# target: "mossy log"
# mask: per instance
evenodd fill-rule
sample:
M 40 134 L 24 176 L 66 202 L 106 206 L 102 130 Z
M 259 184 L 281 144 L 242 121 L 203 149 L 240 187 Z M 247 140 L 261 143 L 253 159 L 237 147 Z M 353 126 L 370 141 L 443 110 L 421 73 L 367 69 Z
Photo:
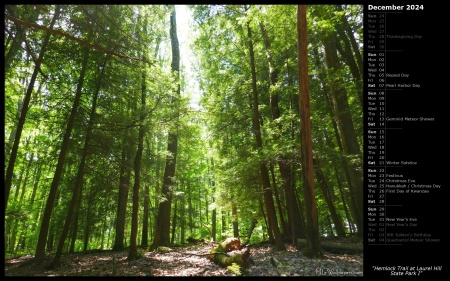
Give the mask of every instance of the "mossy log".
M 245 268 L 247 265 L 247 260 L 249 256 L 249 251 L 248 249 L 242 254 L 235 254 L 237 255 L 230 256 L 224 253 L 218 252 L 213 252 L 216 250 L 211 250 L 210 260 L 214 262 L 214 263 L 223 267 L 227 267 L 233 265 L 233 263 L 235 263 L 240 266 Z
M 277 258 L 271 257 L 270 261 L 275 268 L 276 266 L 277 271 L 279 276 L 287 276 L 286 272 L 285 272 L 283 264 L 276 259 Z
M 213 261 L 214 263 L 223 267 L 231 266 L 234 263 L 245 268 L 247 266 L 248 258 L 250 255 L 250 248 L 246 248 L 248 249 L 242 253 L 237 254 L 229 256 L 227 252 L 235 250 L 240 250 L 241 248 L 240 240 L 237 238 L 228 238 L 218 244 L 217 248 L 211 250 L 208 256 L 209 260 Z
M 209 260 L 220 266 L 225 267 L 229 269 L 234 266 L 234 264 L 244 269 L 252 262 L 249 258 L 250 254 L 250 250 L 249 246 L 245 251 L 239 251 L 246 247 L 249 244 L 252 233 L 257 223 L 257 219 L 253 219 L 251 225 L 249 229 L 248 234 L 246 241 L 242 245 L 238 238 L 228 238 L 218 244 L 217 248 L 210 251 L 210 255 L 208 255 Z M 234 251 L 236 250 L 240 252 L 230 256 L 226 252 Z M 242 272 L 239 267 L 238 271 Z

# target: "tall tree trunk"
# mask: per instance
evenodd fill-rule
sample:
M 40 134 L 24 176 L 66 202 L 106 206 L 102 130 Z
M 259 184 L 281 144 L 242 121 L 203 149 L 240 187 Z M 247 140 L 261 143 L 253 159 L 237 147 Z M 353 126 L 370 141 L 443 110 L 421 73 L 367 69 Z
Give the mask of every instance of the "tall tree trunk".
M 149 250 L 153 250 L 160 246 L 170 246 L 170 215 L 173 190 L 175 183 L 175 172 L 177 155 L 178 131 L 178 121 L 179 117 L 178 108 L 180 93 L 179 73 L 180 69 L 180 53 L 176 27 L 176 17 L 175 6 L 173 6 L 173 10 L 170 17 L 170 35 L 172 51 L 172 61 L 171 68 L 174 73 L 177 85 L 176 94 L 172 101 L 174 119 L 176 123 L 176 129 L 169 132 L 167 149 L 170 155 L 166 156 L 166 163 L 163 182 L 162 193 L 162 199 L 159 203 L 154 239 L 154 240 Z
M 315 173 L 317 178 L 317 182 L 322 191 L 323 195 L 328 207 L 330 215 L 333 221 L 337 236 L 341 237 L 345 237 L 346 233 L 341 218 L 337 212 L 335 207 L 333 201 L 330 188 L 327 183 L 322 171 L 321 166 L 317 159 L 314 159 L 313 162 L 315 162 Z
M 32 153 L 29 161 L 28 161 L 26 169 L 25 174 L 24 180 L 22 184 L 22 188 L 21 193 L 19 198 L 19 202 L 23 203 L 24 198 L 27 184 L 28 184 L 29 177 L 29 173 L 32 165 L 33 165 L 34 159 L 33 161 L 34 155 L 33 153 Z
M 222 240 L 227 237 L 225 237 L 224 238 L 223 233 L 227 230 L 226 217 L 225 211 L 222 210 L 221 213 L 221 240 Z
M 282 154 L 278 163 L 285 195 L 286 205 L 288 217 L 288 222 L 285 233 L 290 232 L 292 239 L 292 244 L 296 246 L 297 244 L 297 238 L 303 236 L 303 228 L 299 217 L 295 215 L 298 213 L 294 210 L 298 209 L 297 201 L 294 195 L 294 186 L 291 178 L 292 172 L 290 167 L 287 163 L 288 159 Z M 278 81 L 279 72 L 273 61 L 271 49 L 271 43 L 266 31 L 264 24 L 260 23 L 261 32 L 263 36 L 269 68 L 270 88 L 269 90 L 270 94 L 270 100 L 272 116 L 273 121 L 280 118 L 281 114 L 279 107 L 279 95 L 276 89 L 276 85 Z M 281 124 L 278 124 L 278 128 L 282 135 L 282 128 Z M 282 225 L 285 225 L 284 219 L 282 219 Z M 298 229 L 300 233 L 296 233 Z
M 188 177 L 187 182 L 187 187 L 188 193 L 187 191 L 188 199 L 188 223 L 190 234 L 191 238 L 192 236 L 194 226 L 193 217 L 192 197 L 192 193 L 190 180 Z
M 363 76 L 362 60 L 360 52 L 352 31 L 348 22 L 345 14 L 343 13 L 341 19 L 340 23 L 336 25 L 336 30 L 339 37 L 344 44 L 344 48 L 341 47 L 337 40 L 335 41 L 337 42 L 336 46 L 341 54 L 344 61 L 349 67 L 355 82 L 357 94 L 360 102 L 361 108 L 363 108 L 363 87 L 362 74 Z M 338 12 L 344 12 L 341 5 L 335 5 Z M 355 57 L 360 60 L 357 64 Z M 350 34 L 345 33 L 350 30 Z M 356 45 L 356 49 L 354 48 Z
M 217 213 L 216 209 L 213 209 L 212 211 L 211 230 L 212 233 L 211 234 L 212 237 L 211 238 L 212 241 L 216 241 L 217 231 Z M 214 199 L 213 197 L 213 201 L 214 203 Z
M 144 211 L 143 217 L 141 245 L 144 246 L 148 246 L 148 238 L 149 218 L 149 201 L 150 203 L 149 196 L 149 189 L 148 184 L 145 184 L 144 189 L 144 204 L 143 213 Z
M 131 228 L 130 247 L 128 256 L 127 260 L 132 260 L 138 258 L 137 245 L 138 222 L 139 200 L 140 179 L 141 169 L 141 162 L 143 151 L 143 144 L 145 133 L 144 121 L 146 113 L 145 105 L 146 103 L 146 84 L 145 77 L 146 75 L 144 71 L 142 74 L 141 105 L 140 122 L 139 130 L 138 147 L 134 161 L 135 171 L 133 194 L 132 221 Z
M 8 140 L 9 141 L 5 143 L 5 162 L 8 161 L 9 164 L 9 159 L 6 158 L 10 153 L 11 149 L 12 144 L 13 145 L 17 131 L 17 126 L 14 126 L 11 131 Z M 16 118 L 17 123 L 20 118 L 23 105 L 23 100 L 19 99 L 17 103 Z
M 271 228 L 264 211 L 263 203 L 261 197 L 258 197 L 259 207 L 260 207 L 261 215 L 263 216 L 267 231 L 269 238 L 268 236 L 268 240 L 272 243 L 274 240 L 273 234 Z M 265 239 L 265 235 L 263 231 L 263 240 Z
M 239 238 L 239 226 L 238 221 L 237 206 L 233 198 L 232 203 L 232 213 L 233 223 L 232 221 L 233 227 L 233 235 L 235 238 Z
M 123 137 L 122 156 L 120 170 L 119 189 L 118 198 L 117 213 L 115 231 L 115 239 L 113 249 L 113 251 L 120 251 L 124 249 L 124 235 L 126 219 L 126 212 L 130 182 L 131 172 L 129 164 L 131 156 L 130 144 L 129 139 L 125 134 Z
M 185 196 L 185 194 L 181 197 L 180 201 L 181 205 L 180 212 L 180 243 L 185 243 L 186 219 Z M 183 192 L 184 194 L 184 182 L 182 179 L 181 184 L 181 192 Z
M 19 23 L 15 23 L 16 33 L 14 38 L 10 32 L 9 34 L 12 39 L 11 44 L 6 54 L 4 59 L 5 73 L 7 73 L 11 67 L 11 62 L 17 53 L 19 58 L 21 54 L 19 51 L 21 48 L 22 44 L 25 40 L 27 35 L 26 34 L 22 27 Z M 17 17 L 15 13 L 17 5 L 5 5 L 5 12 L 9 15 L 16 18 Z M 26 21 L 31 22 L 35 22 L 39 17 L 39 13 L 32 12 L 26 15 L 26 11 L 24 15 Z M 7 44 L 4 45 L 7 46 Z
M 93 197 L 93 192 L 91 189 L 88 196 L 87 205 L 87 207 L 85 223 L 84 235 L 83 246 L 83 252 L 86 252 L 88 248 L 89 239 L 91 226 L 91 212 Z
M 300 128 L 301 148 L 303 180 L 303 184 L 305 195 L 307 222 L 307 243 L 303 252 L 306 256 L 313 257 L 318 257 L 322 256 L 319 241 L 319 235 L 318 216 L 314 189 L 313 166 L 312 143 L 311 133 L 309 92 L 308 79 L 308 64 L 307 41 L 306 6 L 307 5 L 298 5 L 297 17 L 298 31 L 299 81 L 299 94 L 300 116 Z
M 171 244 L 174 244 L 176 232 L 177 222 L 177 210 L 178 200 L 179 199 L 175 198 L 174 211 L 173 213 L 172 226 Z
M 49 226 L 49 231 L 47 245 L 46 244 L 47 250 L 49 252 L 53 251 L 54 243 L 55 230 L 55 226 L 56 222 L 53 220 L 52 220 L 50 225 Z M 61 191 L 62 190 L 58 189 L 55 196 L 55 200 L 54 207 L 56 208 L 59 204 L 60 201 L 59 200 L 61 195 Z
M 281 203 L 280 197 L 277 190 L 278 190 L 278 188 L 276 182 L 275 174 L 274 169 L 274 165 L 271 163 L 269 166 L 271 176 L 273 185 L 272 184 L 276 203 L 277 208 L 281 223 L 283 234 L 287 234 L 288 233 L 288 229 L 285 222 L 283 209 Z
M 360 46 L 356 40 L 355 35 L 354 37 L 355 32 L 351 27 L 349 23 L 345 14 L 342 14 L 341 25 L 342 23 L 343 28 L 349 39 L 357 64 L 359 71 L 362 75 L 363 71 L 363 61 L 359 46 Z M 339 11 L 343 11 L 342 6 L 343 5 L 337 5 L 337 10 Z
M 349 168 L 350 177 L 354 190 L 356 202 L 356 210 L 359 214 L 363 214 L 363 178 L 361 166 L 361 161 L 351 161 L 350 157 L 356 158 L 352 160 L 361 160 L 361 153 L 360 148 L 354 128 L 346 93 L 342 80 L 338 80 L 336 81 L 331 81 L 330 86 L 332 95 L 334 111 L 340 137 L 341 137 L 343 150 L 346 155 L 346 161 Z M 338 72 L 341 67 L 336 53 L 335 36 L 331 35 L 324 40 L 325 54 L 327 67 Z M 357 221 L 358 235 L 362 236 L 363 225 L 362 216 L 357 216 Z
M 265 204 L 268 216 L 269 224 L 272 230 L 277 250 L 285 250 L 285 246 L 279 228 L 275 210 L 274 201 L 272 195 L 268 170 L 265 164 L 261 162 L 260 167 L 261 182 L 262 184 Z M 256 143 L 256 148 L 260 151 L 262 148 L 262 142 L 258 106 L 259 108 L 258 94 L 256 84 L 256 72 L 254 52 L 252 38 L 252 34 L 249 23 L 247 23 L 247 31 L 249 47 L 252 81 L 252 90 L 253 126 L 253 130 L 255 135 Z
M 97 105 L 97 101 L 100 90 L 101 81 L 106 63 L 106 59 L 103 64 L 102 71 L 94 94 L 89 120 L 87 127 L 86 132 L 84 143 L 82 151 L 82 156 L 79 165 L 75 182 L 75 185 L 73 189 L 73 193 L 67 213 L 66 219 L 56 252 L 53 260 L 51 266 L 52 267 L 58 266 L 62 253 L 65 241 L 69 232 L 72 222 L 74 222 L 74 214 L 75 208 L 82 195 L 82 191 L 83 187 L 86 159 L 88 154 L 89 143 L 92 137 L 92 129 L 94 122 L 95 114 Z M 86 55 L 87 57 L 87 50 Z
M 353 233 L 353 229 L 352 222 L 348 209 L 345 196 L 344 196 L 342 183 L 341 176 L 338 170 L 335 158 L 334 157 L 331 159 L 338 186 L 341 198 L 341 199 L 348 223 L 350 233 Z M 326 131 L 324 131 L 324 136 L 326 143 L 329 147 L 334 147 Z
M 35 258 L 41 258 L 45 256 L 45 242 L 47 238 L 49 224 L 53 208 L 55 197 L 56 191 L 57 191 L 68 147 L 73 126 L 77 112 L 81 97 L 84 80 L 85 75 L 87 67 L 89 55 L 89 48 L 84 48 L 84 54 L 80 76 L 79 81 L 77 87 L 75 99 L 73 104 L 72 109 L 62 143 L 57 165 L 55 173 L 51 184 L 50 191 L 48 196 L 40 231 L 39 238 L 36 250 Z
M 16 159 L 23 127 L 25 123 L 31 97 L 35 82 L 49 42 L 51 34 L 47 33 L 44 40 L 34 69 L 24 98 L 21 112 L 17 127 L 13 145 L 10 156 L 5 178 L 5 209 L 6 211 L 10 191 L 12 183 L 12 178 Z M 56 5 L 55 10 L 54 16 L 50 24 L 50 29 L 52 29 L 57 19 L 59 18 L 61 5 Z M 41 241 L 40 249 L 39 254 L 42 258 L 45 254 L 45 241 L 43 242 Z M 48 230 L 46 230 L 45 237 L 46 240 L 46 235 Z
M 211 237 L 212 241 L 216 241 L 217 223 L 217 211 L 215 207 L 212 211 L 212 220 L 211 218 L 212 227 L 211 225 L 212 231 Z M 212 177 L 210 185 L 211 185 L 212 189 L 213 196 L 212 197 L 212 201 L 214 204 L 215 200 L 214 196 L 215 194 L 216 188 L 216 184 L 214 180 L 214 160 L 215 159 L 211 158 L 211 177 Z M 212 143 L 210 143 L 210 148 L 212 145 Z
M 341 162 L 350 192 L 350 207 L 353 218 L 357 221 L 362 221 L 362 216 L 363 214 L 356 211 L 356 205 L 355 194 L 349 170 L 350 170 L 349 163 L 345 159 L 344 151 L 342 147 L 341 137 L 339 134 L 338 126 L 335 117 L 333 113 L 333 105 L 332 99 L 329 94 L 326 86 L 322 90 L 326 100 L 325 104 L 330 116 L 330 120 L 332 124 L 334 133 L 336 140 L 341 156 Z M 319 54 L 317 49 L 313 49 L 314 56 L 317 61 L 317 65 L 321 65 Z M 326 131 L 324 131 L 327 144 L 330 147 L 334 147 L 330 139 L 327 135 Z M 318 74 L 319 79 L 326 82 L 326 78 L 321 71 Z M 332 159 L 336 170 L 335 158 Z M 342 186 L 340 186 L 341 190 L 342 193 Z M 351 223 L 349 222 L 349 223 L 351 227 Z

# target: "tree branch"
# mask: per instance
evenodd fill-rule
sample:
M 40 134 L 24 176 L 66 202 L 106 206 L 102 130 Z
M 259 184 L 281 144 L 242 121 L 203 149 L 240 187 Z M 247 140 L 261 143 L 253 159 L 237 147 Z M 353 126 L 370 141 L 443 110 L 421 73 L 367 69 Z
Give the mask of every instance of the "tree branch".
M 19 24 L 35 29 L 39 29 L 47 31 L 47 32 L 55 34 L 60 35 L 74 41 L 76 41 L 86 46 L 103 51 L 104 52 L 111 55 L 126 59 L 131 59 L 131 60 L 143 62 L 153 66 L 154 62 L 142 60 L 138 58 L 120 54 L 104 48 L 102 47 L 85 41 L 63 32 L 58 30 L 53 29 L 40 25 L 27 22 L 16 18 L 9 15 L 5 15 L 5 18 L 14 22 L 14 23 Z

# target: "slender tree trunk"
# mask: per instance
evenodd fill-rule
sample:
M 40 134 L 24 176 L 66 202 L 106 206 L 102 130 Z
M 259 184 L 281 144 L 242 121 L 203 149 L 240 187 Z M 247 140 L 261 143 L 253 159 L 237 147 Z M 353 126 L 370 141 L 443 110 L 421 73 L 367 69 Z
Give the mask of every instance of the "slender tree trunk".
M 261 197 L 258 197 L 258 198 L 261 214 L 263 216 L 267 231 L 269 238 L 268 236 L 268 240 L 272 243 L 274 240 L 273 234 L 271 229 L 270 224 L 268 221 L 264 211 L 263 203 Z M 264 232 L 263 231 L 263 241 L 265 238 Z
M 149 196 L 149 189 L 148 184 L 145 184 L 144 189 L 144 205 L 143 212 L 144 210 L 143 219 L 142 232 L 141 245 L 144 246 L 148 246 L 148 239 L 149 219 L 149 201 L 150 203 Z
M 188 193 L 187 191 L 188 199 L 188 224 L 190 232 L 190 236 L 192 237 L 193 227 L 194 229 L 193 216 L 192 199 L 192 195 L 190 179 L 188 177 L 187 182 L 187 187 Z
M 33 187 L 33 191 L 30 200 L 29 204 L 30 208 L 35 205 L 34 204 L 35 200 L 38 189 L 43 164 L 38 162 L 37 166 L 35 174 L 34 172 L 36 178 L 35 178 Z M 38 221 L 39 215 L 39 210 L 37 210 L 31 215 L 32 219 L 32 223 L 28 225 L 25 225 L 25 233 L 23 239 L 23 243 L 25 248 L 25 244 L 28 237 L 27 235 L 28 231 L 28 228 L 31 227 L 30 229 L 30 233 L 34 234 L 36 225 L 35 222 Z M 33 239 L 29 239 L 27 240 L 32 242 Z
M 97 101 L 100 90 L 100 84 L 104 69 L 106 64 L 106 59 L 103 64 L 102 71 L 94 94 L 89 120 L 87 127 L 86 132 L 84 143 L 82 151 L 82 156 L 79 165 L 76 179 L 72 197 L 67 214 L 66 219 L 55 256 L 51 265 L 51 267 L 59 266 L 59 261 L 61 257 L 65 241 L 69 232 L 72 222 L 74 222 L 74 212 L 77 204 L 80 200 L 82 193 L 84 180 L 85 166 L 88 153 L 89 144 L 92 137 L 92 129 L 94 122 L 95 114 L 97 105 Z M 89 50 L 85 49 L 85 56 L 88 56 L 88 51 Z M 76 232 L 76 228 L 74 231 Z
M 303 231 L 300 219 L 296 215 L 295 209 L 298 208 L 296 199 L 293 195 L 295 186 L 290 182 L 292 182 L 291 178 L 292 172 L 289 165 L 285 162 L 289 161 L 286 156 L 281 155 L 280 160 L 278 163 L 285 195 L 288 218 L 288 224 L 286 225 L 283 218 L 280 217 L 282 221 L 283 229 L 285 229 L 285 234 L 290 232 L 292 239 L 292 244 L 296 246 L 297 244 L 297 237 L 300 237 Z M 270 87 L 269 91 L 270 93 L 270 100 L 272 116 L 273 121 L 279 119 L 281 114 L 279 107 L 279 95 L 276 89 L 276 85 L 278 82 L 279 71 L 274 64 L 271 51 L 271 44 L 264 25 L 260 23 L 261 32 L 263 36 L 269 67 Z M 278 128 L 282 135 L 282 128 L 281 124 L 278 124 Z
M 238 219 L 237 208 L 236 204 L 233 199 L 232 205 L 232 209 L 233 225 L 233 235 L 235 238 L 239 238 L 239 228 Z
M 11 149 L 12 144 L 13 145 L 17 131 L 17 126 L 14 126 L 11 131 L 8 140 L 9 141 L 5 143 L 5 162 L 8 161 L 9 164 L 9 159 L 6 158 L 10 153 Z M 21 113 L 23 106 L 23 100 L 18 100 L 18 101 L 16 113 L 16 121 L 18 122 L 19 118 L 20 120 Z
M 346 233 L 341 218 L 337 212 L 332 199 L 330 187 L 328 185 L 321 169 L 321 167 L 317 160 L 315 158 L 315 162 L 316 166 L 314 170 L 315 170 L 315 174 L 317 178 L 317 182 L 322 191 L 324 198 L 326 202 L 332 219 L 334 224 L 337 235 L 337 236 L 341 237 L 345 237 Z
M 363 71 L 363 61 L 359 45 L 354 35 L 356 33 L 352 29 L 347 19 L 346 15 L 342 15 L 341 23 L 343 27 L 343 29 L 347 35 L 355 57 L 359 71 L 362 75 Z M 337 5 L 337 10 L 343 12 L 342 5 Z
M 349 157 L 355 158 L 354 160 L 361 160 L 361 153 L 349 108 L 346 91 L 341 80 L 336 81 L 332 81 L 330 85 L 331 89 L 335 116 L 343 146 L 344 153 L 347 154 L 346 161 L 349 168 L 350 177 L 354 190 L 356 202 L 356 212 L 359 214 L 363 214 L 363 179 L 362 170 L 360 166 L 361 161 L 350 161 Z M 324 43 L 326 58 L 326 63 L 328 68 L 338 72 L 341 67 L 336 52 L 336 48 L 334 40 L 335 36 L 329 36 L 325 39 Z M 362 236 L 363 224 L 362 216 L 358 215 L 357 220 L 358 235 Z
M 26 189 L 27 183 L 28 185 L 29 174 L 31 167 L 33 163 L 34 154 L 31 154 L 31 157 L 27 164 L 25 174 L 23 181 L 24 182 L 20 185 L 22 186 L 20 195 L 19 200 L 19 201 L 22 205 L 24 197 Z
M 175 199 L 174 209 L 172 223 L 172 231 L 171 240 L 171 244 L 174 244 L 176 231 L 177 223 L 177 206 L 178 201 L 179 200 Z
M 135 170 L 135 174 L 133 192 L 132 224 L 131 227 L 130 248 L 128 256 L 128 260 L 132 260 L 138 258 L 137 245 L 138 222 L 139 200 L 140 179 L 141 167 L 141 162 L 143 151 L 143 144 L 145 133 L 144 120 L 145 116 L 146 92 L 146 85 L 145 76 L 145 71 L 142 75 L 141 105 L 141 113 L 139 130 L 138 147 L 135 158 L 134 162 Z
M 341 176 L 338 170 L 335 158 L 331 159 L 338 186 L 341 198 L 341 199 L 348 223 L 350 233 L 353 233 L 353 230 L 351 217 L 349 213 L 345 197 L 343 191 Z M 334 147 L 334 146 L 331 142 L 330 137 L 329 139 L 328 135 L 325 130 L 324 133 L 324 137 L 326 142 L 329 147 Z
M 50 189 L 50 192 L 48 196 L 40 231 L 39 238 L 36 250 L 35 258 L 41 258 L 45 256 L 45 242 L 47 238 L 49 224 L 54 204 L 56 191 L 57 191 L 62 172 L 63 167 L 73 126 L 77 112 L 81 97 L 84 80 L 85 75 L 87 67 L 89 55 L 89 48 L 85 48 L 81 71 L 74 102 L 67 126 L 65 134 L 63 139 L 56 169 Z
M 348 22 L 345 14 L 343 14 L 340 23 L 336 25 L 337 34 L 344 44 L 344 48 L 343 49 L 336 39 L 336 46 L 345 62 L 349 67 L 355 82 L 357 92 L 361 107 L 363 109 L 363 84 L 362 77 L 363 71 L 361 53 L 360 55 L 358 44 L 357 44 L 352 31 Z M 335 5 L 338 12 L 343 12 L 341 5 Z M 346 30 L 351 30 L 350 34 L 346 34 Z M 357 64 L 355 57 L 360 60 Z M 362 63 L 359 66 L 358 63 Z M 353 48 L 356 46 L 356 49 Z
M 84 232 L 83 251 L 84 252 L 86 252 L 88 248 L 89 239 L 91 226 L 91 214 L 92 202 L 93 192 L 94 191 L 90 190 L 88 197 L 86 216 L 85 227 Z
M 349 171 L 350 169 L 347 162 L 345 161 L 345 157 L 341 157 L 341 161 L 345 176 L 347 180 L 348 187 L 350 191 L 350 203 L 352 216 L 358 221 L 363 219 L 361 218 L 357 218 L 363 215 L 357 212 L 356 211 L 356 202 L 353 189 L 354 190 L 351 179 Z M 339 148 L 341 155 L 345 154 L 343 150 L 338 128 L 333 112 L 333 106 L 332 101 L 326 87 L 322 88 L 324 96 L 327 102 L 325 103 L 327 110 L 330 114 L 330 118 L 337 144 Z M 332 160 L 341 194 L 343 197 L 342 185 L 339 179 L 339 174 L 337 170 L 337 166 L 333 157 Z M 343 202 L 350 228 L 350 232 L 352 232 L 352 225 L 345 202 L 344 197 L 341 198 Z M 327 131 L 324 131 L 325 137 L 326 142 L 329 147 L 334 147 L 330 139 L 327 134 Z M 317 49 L 313 49 L 314 55 L 319 65 L 321 64 L 319 60 L 319 53 Z M 319 71 L 319 79 L 324 81 L 327 79 Z
M 123 138 L 122 157 L 120 171 L 120 177 L 117 212 L 115 231 L 115 240 L 113 248 L 114 251 L 120 251 L 124 249 L 124 236 L 126 220 L 126 212 L 130 182 L 131 173 L 129 165 L 131 155 L 129 139 L 125 134 Z
M 278 190 L 277 183 L 276 185 L 276 180 L 274 170 L 274 165 L 270 163 L 269 167 L 272 180 L 275 199 L 277 208 L 281 223 L 283 235 L 284 236 L 288 233 L 288 229 L 285 222 L 283 209 L 281 203 L 280 197 L 277 190 Z
M 186 217 L 185 219 L 186 214 L 185 201 L 185 195 L 183 195 L 180 200 L 181 205 L 180 212 L 180 241 L 181 243 L 185 243 Z M 182 181 L 181 184 L 181 191 L 184 192 L 184 181 Z
M 312 143 L 311 131 L 309 94 L 308 77 L 308 64 L 307 41 L 306 6 L 307 5 L 298 5 L 297 19 L 298 29 L 298 44 L 299 66 L 299 86 L 300 124 L 301 152 L 302 158 L 303 185 L 305 194 L 305 198 L 307 218 L 307 244 L 304 250 L 304 255 L 311 257 L 318 257 L 322 256 L 319 241 L 320 233 L 319 235 L 318 216 L 314 189 L 313 166 Z
M 50 225 L 49 226 L 49 231 L 47 243 L 47 251 L 52 253 L 54 245 L 55 227 L 56 222 L 53 220 L 52 220 Z M 55 196 L 55 201 L 54 205 L 55 209 L 59 204 L 59 200 L 61 195 L 61 191 L 62 190 L 58 189 Z
M 169 132 L 168 141 L 168 152 L 171 154 L 166 157 L 166 163 L 162 191 L 162 195 L 163 199 L 159 203 L 154 239 L 154 240 L 149 250 L 153 250 L 160 246 L 169 246 L 170 242 L 170 215 L 173 190 L 175 183 L 175 172 L 177 155 L 178 137 L 178 121 L 179 117 L 178 108 L 178 102 L 177 100 L 180 96 L 179 72 L 180 70 L 180 53 L 176 27 L 176 17 L 175 6 L 173 6 L 173 11 L 170 17 L 170 35 L 172 51 L 172 61 L 171 68 L 175 75 L 177 86 L 176 94 L 172 101 L 174 119 L 177 123 L 174 131 Z
M 217 223 L 217 211 L 215 207 L 212 211 L 212 217 L 211 221 L 212 225 L 212 233 L 211 237 L 212 241 L 216 241 Z M 215 159 L 211 158 L 211 175 L 213 179 L 212 179 L 210 184 L 212 188 L 213 195 L 212 197 L 212 201 L 214 204 L 215 200 L 214 196 L 215 194 L 216 188 L 216 184 L 214 180 L 214 160 Z M 210 146 L 211 148 L 211 144 L 210 142 Z
M 223 234 L 227 229 L 226 219 L 226 215 L 224 211 L 222 209 L 221 214 L 221 240 L 222 240 L 227 237 L 224 237 Z
M 265 204 L 268 216 L 270 226 L 271 226 L 275 240 L 276 248 L 278 250 L 285 250 L 285 246 L 278 225 L 274 203 L 270 186 L 270 181 L 267 167 L 264 163 L 260 163 L 260 172 Z M 247 27 L 248 40 L 249 44 L 250 59 L 252 78 L 252 87 L 253 99 L 252 97 L 253 105 L 252 104 L 253 112 L 253 130 L 255 135 L 256 141 L 256 147 L 261 150 L 262 146 L 262 141 L 258 107 L 259 107 L 257 87 L 256 86 L 256 76 L 254 52 L 252 38 L 252 33 L 248 22 Z
M 7 38 L 12 38 L 11 44 L 6 54 L 4 59 L 5 73 L 7 73 L 11 67 L 11 62 L 18 52 L 19 58 L 21 54 L 19 52 L 21 48 L 22 44 L 27 36 L 21 25 L 15 22 L 16 32 L 14 38 L 10 32 L 10 36 Z M 17 5 L 5 5 L 5 12 L 9 15 L 13 17 L 17 17 L 15 13 Z M 23 15 L 27 17 L 25 20 L 29 22 L 35 22 L 39 18 L 39 14 L 34 12 L 27 15 L 27 14 Z M 9 46 L 6 43 L 5 46 Z
M 10 191 L 12 183 L 12 179 L 14 170 L 15 163 L 19 146 L 21 136 L 26 119 L 27 112 L 29 108 L 30 101 L 35 82 L 49 42 L 51 34 L 47 33 L 44 40 L 34 69 L 24 98 L 20 117 L 18 123 L 15 136 L 13 145 L 6 173 L 5 180 L 5 209 L 6 211 Z M 55 13 L 50 24 L 50 28 L 53 29 L 53 27 L 60 14 L 61 5 L 56 5 L 55 9 Z M 45 254 L 45 241 L 43 242 L 41 241 L 39 256 L 37 257 L 43 257 Z

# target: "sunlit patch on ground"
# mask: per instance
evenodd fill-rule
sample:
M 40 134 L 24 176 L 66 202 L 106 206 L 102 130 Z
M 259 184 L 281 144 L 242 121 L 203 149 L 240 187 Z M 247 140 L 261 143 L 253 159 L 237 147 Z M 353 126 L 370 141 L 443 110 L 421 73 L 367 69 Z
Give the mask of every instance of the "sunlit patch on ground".
M 12 276 L 236 276 L 232 272 L 211 262 L 207 257 L 213 246 L 206 244 L 193 247 L 176 247 L 167 252 L 143 252 L 141 258 L 131 261 L 127 260 L 128 251 L 114 252 L 110 251 L 87 253 L 63 254 L 60 267 L 50 270 L 43 267 L 33 266 L 33 256 L 29 255 L 5 261 L 5 276 Z M 277 251 L 270 245 L 258 246 L 251 246 L 250 257 L 254 262 L 248 268 L 245 275 L 250 276 L 280 276 L 280 269 L 285 276 L 362 276 L 363 266 L 362 254 L 357 255 L 324 253 L 324 259 L 312 259 L 304 257 L 301 252 L 290 245 L 286 244 L 286 251 Z M 279 269 L 270 262 L 272 258 L 277 260 L 280 265 Z M 53 255 L 46 257 L 47 264 L 52 261 Z

